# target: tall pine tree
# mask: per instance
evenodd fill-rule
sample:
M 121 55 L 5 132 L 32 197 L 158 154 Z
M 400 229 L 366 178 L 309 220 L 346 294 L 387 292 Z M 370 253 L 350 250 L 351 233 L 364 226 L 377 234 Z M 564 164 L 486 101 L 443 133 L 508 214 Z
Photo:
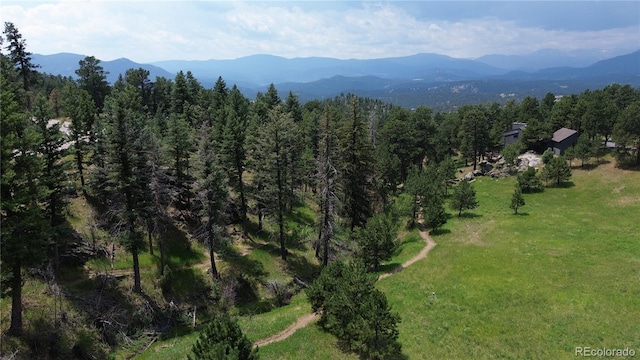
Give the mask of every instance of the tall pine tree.
M 243 233 L 246 237 L 248 231 L 247 218 L 247 207 L 246 192 L 243 177 L 246 161 L 246 129 L 248 125 L 249 107 L 249 102 L 242 94 L 236 86 L 234 85 L 227 98 L 226 111 L 226 120 L 222 136 L 222 142 L 220 146 L 220 160 L 227 170 L 229 174 L 229 183 L 240 199 L 240 221 L 243 229 Z
M 143 236 L 139 227 L 141 218 L 140 214 L 145 204 L 145 193 L 148 186 L 148 172 L 146 166 L 146 152 L 143 134 L 144 124 L 144 117 L 141 104 L 141 100 L 137 91 L 132 85 L 126 85 L 123 89 L 114 93 L 107 101 L 105 105 L 106 134 L 105 139 L 108 154 L 107 158 L 107 172 L 110 178 L 110 192 L 115 209 L 112 230 L 132 256 L 134 276 L 134 292 L 142 292 L 141 285 L 138 253 L 143 245 Z
M 320 216 L 318 234 L 318 241 L 316 245 L 316 257 L 318 257 L 322 248 L 322 262 L 323 266 L 327 266 L 329 261 L 330 244 L 334 237 L 337 215 L 337 179 L 338 175 L 335 166 L 336 161 L 335 157 L 336 135 L 334 129 L 336 119 L 335 110 L 326 105 L 321 121 L 320 134 L 321 137 L 319 147 L 317 178 L 319 187 L 318 202 Z
M 44 164 L 44 160 L 38 153 L 42 139 L 36 126 L 20 109 L 19 101 L 11 90 L 12 86 L 8 82 L 3 71 L 0 75 L 0 105 L 1 150 L 0 217 L 2 224 L 0 228 L 2 239 L 0 246 L 2 281 L 2 290 L 10 293 L 12 299 L 10 327 L 7 334 L 14 336 L 21 336 L 23 331 L 22 310 L 23 269 L 37 265 L 44 259 L 48 242 L 49 222 L 40 204 L 47 200 L 48 192 L 45 184 L 41 181 Z
M 352 96 L 349 103 L 345 118 L 339 131 L 338 146 L 339 160 L 338 167 L 342 189 L 342 213 L 352 231 L 357 227 L 363 226 L 372 213 L 371 202 L 372 179 L 374 165 L 373 156 L 373 148 L 368 139 L 368 133 L 366 125 L 363 120 L 357 97 Z
M 218 157 L 215 151 L 213 140 L 213 130 L 205 125 L 201 134 L 198 154 L 199 170 L 196 189 L 197 197 L 200 203 L 202 209 L 199 216 L 201 225 L 200 234 L 209 249 L 211 271 L 214 281 L 218 278 L 218 272 L 215 261 L 215 249 L 219 244 L 224 232 L 223 209 L 227 199 L 227 181 Z

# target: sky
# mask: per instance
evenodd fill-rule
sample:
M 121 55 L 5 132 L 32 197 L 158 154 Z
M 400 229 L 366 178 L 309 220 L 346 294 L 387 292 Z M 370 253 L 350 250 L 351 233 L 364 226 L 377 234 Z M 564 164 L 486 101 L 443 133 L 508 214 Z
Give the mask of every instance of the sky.
M 522 55 L 545 49 L 569 51 L 582 50 L 599 53 L 604 58 L 625 54 L 640 49 L 640 1 L 332 1 L 157 1 L 17 1 L 1 0 L 0 5 L 0 21 L 13 22 L 27 42 L 27 51 L 45 55 L 63 52 L 94 56 L 105 61 L 124 57 L 141 63 L 165 60 L 190 60 L 231 59 L 258 54 L 270 54 L 289 58 L 318 56 L 345 59 L 364 59 L 412 55 L 418 53 L 435 53 L 461 58 L 475 58 L 489 54 Z

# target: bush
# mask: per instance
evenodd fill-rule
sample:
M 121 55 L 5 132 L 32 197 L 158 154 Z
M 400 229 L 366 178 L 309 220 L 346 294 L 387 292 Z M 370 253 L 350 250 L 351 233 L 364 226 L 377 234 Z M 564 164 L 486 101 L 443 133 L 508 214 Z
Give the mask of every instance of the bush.
M 289 304 L 292 296 L 291 292 L 288 285 L 279 280 L 275 279 L 271 279 L 267 281 L 266 286 L 267 289 L 274 299 L 276 306 L 280 307 Z
M 522 144 L 519 142 L 517 142 L 512 144 L 506 145 L 503 149 L 501 153 L 506 165 L 512 166 L 513 165 L 517 165 L 518 156 L 522 150 Z
M 540 179 L 537 175 L 536 169 L 532 167 L 528 167 L 528 169 L 517 176 L 517 186 L 521 189 L 523 193 L 531 193 L 540 192 L 544 190 L 544 188 Z
M 553 157 L 554 159 L 554 153 L 552 149 L 550 148 L 549 148 L 545 150 L 541 157 L 544 164 L 547 164 Z
M 359 255 L 367 267 L 372 267 L 375 271 L 380 265 L 381 261 L 390 260 L 393 253 L 398 248 L 397 237 L 398 228 L 394 220 L 390 214 L 385 213 L 383 214 L 376 214 L 367 221 L 366 226 L 357 232 L 357 240 L 360 247 Z
M 259 358 L 257 351 L 247 337 L 243 333 L 236 320 L 230 318 L 229 314 L 223 314 L 215 316 L 205 327 L 192 347 L 191 352 L 188 356 L 189 360 L 229 359 L 238 360 L 251 360 Z
M 307 295 L 314 311 L 321 315 L 319 323 L 324 329 L 338 338 L 342 348 L 359 354 L 362 358 L 373 359 L 387 359 L 399 355 L 401 351 L 401 345 L 397 340 L 399 334 L 397 328 L 400 318 L 397 314 L 391 312 L 385 294 L 374 287 L 376 276 L 367 273 L 364 264 L 360 261 L 345 263 L 341 261 L 335 261 L 324 268 L 320 276 L 307 290 Z
M 560 186 L 563 182 L 568 181 L 571 177 L 571 169 L 568 164 L 564 157 L 553 157 L 545 166 L 542 171 L 541 177 L 547 184 L 551 183 L 555 183 L 556 186 Z

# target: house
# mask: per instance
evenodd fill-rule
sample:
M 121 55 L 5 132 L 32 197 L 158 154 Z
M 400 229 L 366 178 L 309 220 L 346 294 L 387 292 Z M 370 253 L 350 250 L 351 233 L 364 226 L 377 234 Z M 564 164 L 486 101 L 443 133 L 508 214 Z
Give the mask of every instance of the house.
M 527 125 L 526 123 L 514 122 L 512 125 L 511 130 L 508 131 L 503 134 L 503 146 L 506 146 L 517 142 L 520 141 L 521 136 L 522 132 L 526 127 Z
M 556 155 L 564 155 L 565 150 L 572 146 L 574 146 L 577 142 L 579 134 L 576 130 L 566 128 L 562 128 L 556 131 L 555 131 L 552 138 L 549 142 L 549 148 L 551 148 Z

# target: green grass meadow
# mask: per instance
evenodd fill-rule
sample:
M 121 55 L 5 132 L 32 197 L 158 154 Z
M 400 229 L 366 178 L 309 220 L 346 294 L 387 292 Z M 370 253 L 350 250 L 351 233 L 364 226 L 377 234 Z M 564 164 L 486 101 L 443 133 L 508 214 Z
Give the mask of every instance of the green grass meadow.
M 471 358 L 494 359 L 574 359 L 576 346 L 599 348 L 632 348 L 640 352 L 640 223 L 640 173 L 616 169 L 609 163 L 591 170 L 574 169 L 572 181 L 564 188 L 548 188 L 542 193 L 525 195 L 526 205 L 520 209 L 521 214 L 515 216 L 509 206 L 515 183 L 513 178 L 499 180 L 480 178 L 473 184 L 481 206 L 461 218 L 452 217 L 441 233 L 432 237 L 438 245 L 427 258 L 391 277 L 380 281 L 377 286 L 386 293 L 393 308 L 403 319 L 399 327 L 403 352 L 409 359 L 464 359 Z M 335 342 L 314 325 L 299 331 L 287 340 L 264 347 L 260 353 L 265 359 L 296 358 L 355 358 L 336 349 Z

